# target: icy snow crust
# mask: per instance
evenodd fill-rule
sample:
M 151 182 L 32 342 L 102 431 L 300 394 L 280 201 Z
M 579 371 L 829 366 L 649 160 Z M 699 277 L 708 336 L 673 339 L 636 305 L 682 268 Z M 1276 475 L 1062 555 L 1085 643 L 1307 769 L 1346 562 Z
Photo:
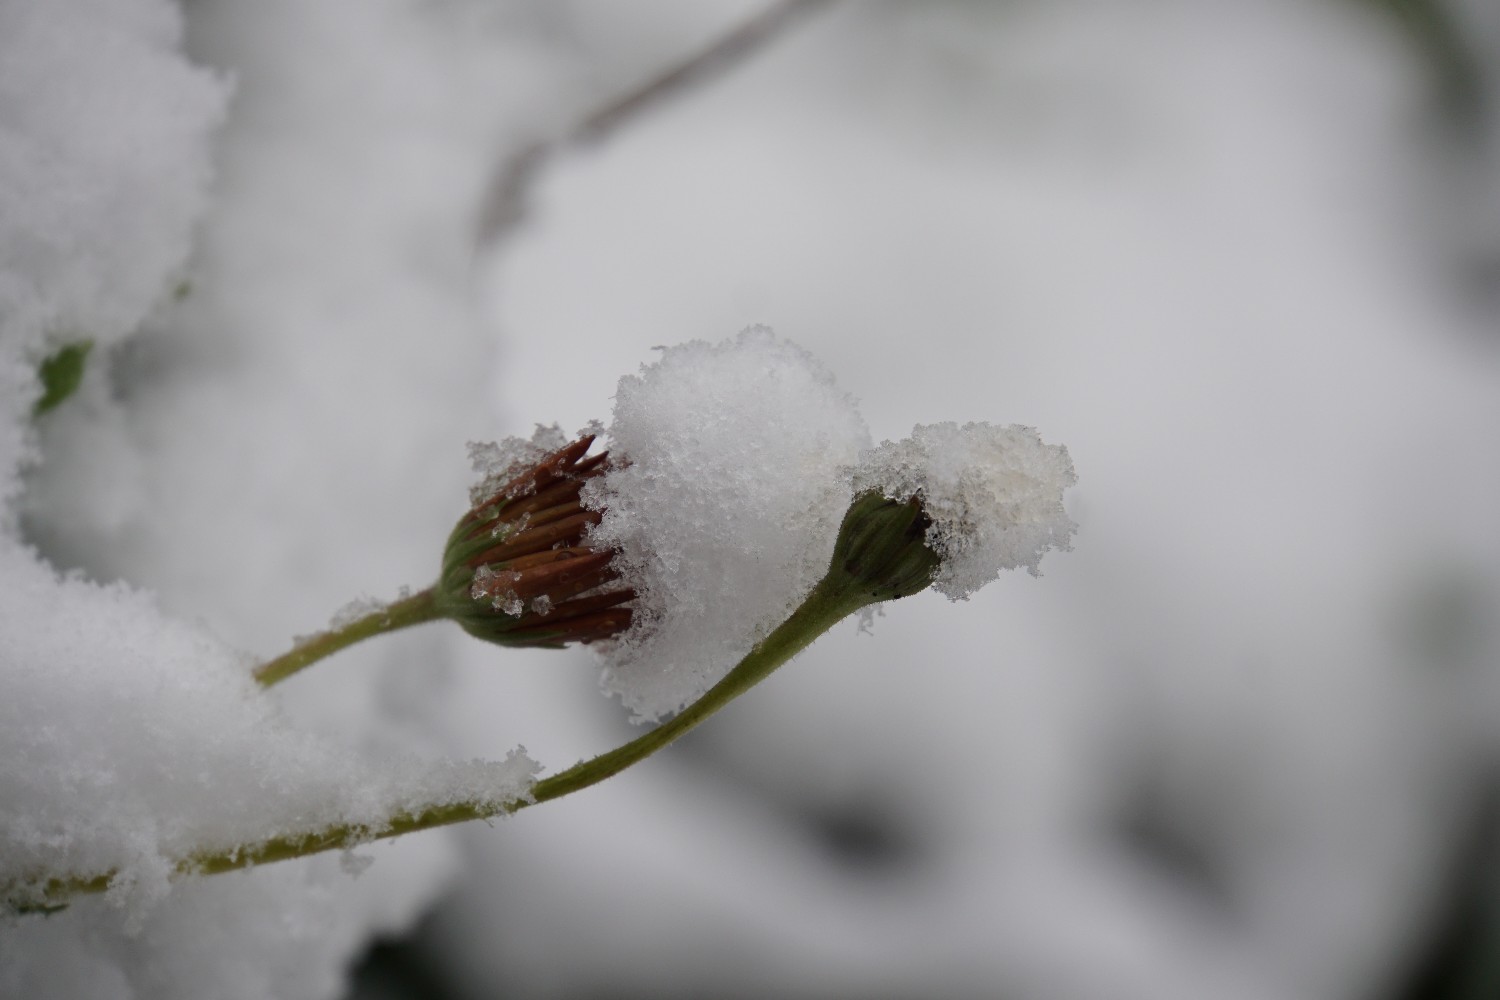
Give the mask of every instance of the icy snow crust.
M 911 437 L 898 442 L 886 441 L 863 457 L 855 476 L 856 491 L 876 490 L 899 501 L 919 495 L 932 522 L 926 541 L 942 560 L 932 587 L 954 600 L 963 600 L 1007 569 L 1023 567 L 1038 576 L 1040 558 L 1050 549 L 1068 549 L 1076 526 L 1063 509 L 1062 492 L 1077 481 L 1066 447 L 1045 445 L 1033 428 L 1020 425 L 1002 427 L 984 423 L 917 425 Z
M 837 388 L 830 374 L 807 352 L 757 327 L 719 345 L 697 341 L 661 350 L 661 359 L 620 380 L 609 438 L 616 469 L 585 495 L 585 502 L 605 512 L 592 537 L 594 544 L 618 546 L 627 578 L 640 594 L 635 622 L 609 656 L 602 684 L 643 722 L 678 710 L 718 680 L 805 597 L 827 568 L 838 526 L 852 496 L 846 472 L 870 441 L 854 399 Z

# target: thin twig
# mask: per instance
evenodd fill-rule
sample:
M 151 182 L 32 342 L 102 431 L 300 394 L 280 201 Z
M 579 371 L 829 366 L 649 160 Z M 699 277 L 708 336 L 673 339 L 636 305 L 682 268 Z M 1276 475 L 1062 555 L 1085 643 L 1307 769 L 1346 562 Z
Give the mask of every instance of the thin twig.
M 779 0 L 684 61 L 609 101 L 556 137 L 529 143 L 505 160 L 490 187 L 490 196 L 480 219 L 479 245 L 490 246 L 525 217 L 527 191 L 545 162 L 564 150 L 603 140 L 622 127 L 704 81 L 727 72 L 770 43 L 803 16 L 831 4 L 834 0 Z

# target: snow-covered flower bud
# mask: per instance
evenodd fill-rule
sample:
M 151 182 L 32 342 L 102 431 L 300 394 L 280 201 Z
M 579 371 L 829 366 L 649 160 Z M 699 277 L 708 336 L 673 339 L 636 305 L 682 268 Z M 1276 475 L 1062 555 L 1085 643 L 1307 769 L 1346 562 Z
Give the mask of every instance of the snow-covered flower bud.
M 457 524 L 447 542 L 435 601 L 441 613 L 478 638 L 509 646 L 560 647 L 572 642 L 586 643 L 616 636 L 631 624 L 633 591 L 618 584 L 614 550 L 591 547 L 586 537 L 589 528 L 600 521 L 602 513 L 582 507 L 579 494 L 585 483 L 604 474 L 609 469 L 608 452 L 586 456 L 595 436 L 590 434 L 540 457 L 509 463 L 502 485 L 493 488 L 494 473 L 476 491 L 476 503 Z
M 946 423 L 916 426 L 911 437 L 898 442 L 886 442 L 864 455 L 854 474 L 855 501 L 845 519 L 832 569 L 839 572 L 841 554 L 868 553 L 843 571 L 860 573 L 874 593 L 884 586 L 896 598 L 930 585 L 953 600 L 965 599 L 1004 570 L 1026 566 L 1035 576 L 1041 556 L 1049 549 L 1068 549 L 1076 526 L 1063 510 L 1062 493 L 1077 481 L 1066 447 L 1044 444 L 1032 427 Z M 929 565 L 916 552 L 927 553 Z
M 867 491 L 856 496 L 842 522 L 830 566 L 830 573 L 840 576 L 841 588 L 856 595 L 860 604 L 898 599 L 930 587 L 940 561 L 925 539 L 932 524 L 918 497 L 900 500 L 885 497 L 878 491 Z

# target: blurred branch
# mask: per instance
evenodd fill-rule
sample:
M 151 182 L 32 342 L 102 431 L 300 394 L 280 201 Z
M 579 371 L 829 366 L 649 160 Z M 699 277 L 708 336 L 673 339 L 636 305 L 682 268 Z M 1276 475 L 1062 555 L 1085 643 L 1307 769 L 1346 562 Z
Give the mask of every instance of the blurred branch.
M 1411 969 L 1389 994 L 1390 1000 L 1491 1000 L 1500 995 L 1500 775 L 1491 770 L 1456 839 L 1454 854 L 1443 880 L 1445 902 Z
M 1485 81 L 1481 62 L 1447 4 L 1439 0 L 1363 0 L 1369 4 L 1394 16 L 1424 61 L 1435 84 L 1440 107 L 1463 127 L 1477 123 L 1484 99 Z
M 526 195 L 536 174 L 549 159 L 566 150 L 599 141 L 684 93 L 735 68 L 806 16 L 820 8 L 831 5 L 834 0 L 779 0 L 691 57 L 617 97 L 573 125 L 560 136 L 528 144 L 506 159 L 497 173 L 480 220 L 479 245 L 491 245 L 525 217 Z

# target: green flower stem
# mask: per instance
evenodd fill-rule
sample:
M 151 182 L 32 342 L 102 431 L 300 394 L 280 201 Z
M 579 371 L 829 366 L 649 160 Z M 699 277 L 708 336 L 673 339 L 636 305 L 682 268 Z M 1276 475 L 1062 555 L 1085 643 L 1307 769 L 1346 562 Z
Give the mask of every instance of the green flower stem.
M 527 799 L 449 804 L 402 813 L 375 827 L 342 824 L 305 834 L 279 837 L 226 852 L 194 855 L 177 864 L 178 874 L 215 874 L 332 850 L 350 849 L 365 843 L 450 824 L 504 815 L 587 788 L 612 776 L 675 741 L 793 657 L 839 621 L 872 601 L 869 597 L 835 581 L 833 574 L 820 583 L 791 616 L 751 650 L 725 677 L 674 718 L 630 742 L 536 783 Z M 327 635 L 329 645 L 286 668 L 268 669 L 304 649 L 267 664 L 256 674 L 265 684 L 275 683 L 316 659 L 368 636 L 430 619 L 431 592 L 425 592 Z M 98 876 L 53 879 L 28 898 L 11 900 L 12 909 L 37 911 L 58 908 L 73 894 L 102 892 L 109 887 L 113 873 Z
M 315 662 L 364 639 L 444 617 L 434 601 L 434 589 L 430 588 L 393 603 L 344 625 L 318 634 L 297 645 L 288 652 L 257 667 L 253 673 L 257 681 L 267 688 L 284 680 Z
M 692 704 L 665 723 L 626 744 L 536 783 L 532 793 L 533 802 L 547 801 L 589 787 L 621 771 L 675 741 L 796 655 L 839 621 L 868 604 L 846 589 L 832 585 L 830 577 L 821 582 L 791 616 L 751 650 L 729 673 Z

